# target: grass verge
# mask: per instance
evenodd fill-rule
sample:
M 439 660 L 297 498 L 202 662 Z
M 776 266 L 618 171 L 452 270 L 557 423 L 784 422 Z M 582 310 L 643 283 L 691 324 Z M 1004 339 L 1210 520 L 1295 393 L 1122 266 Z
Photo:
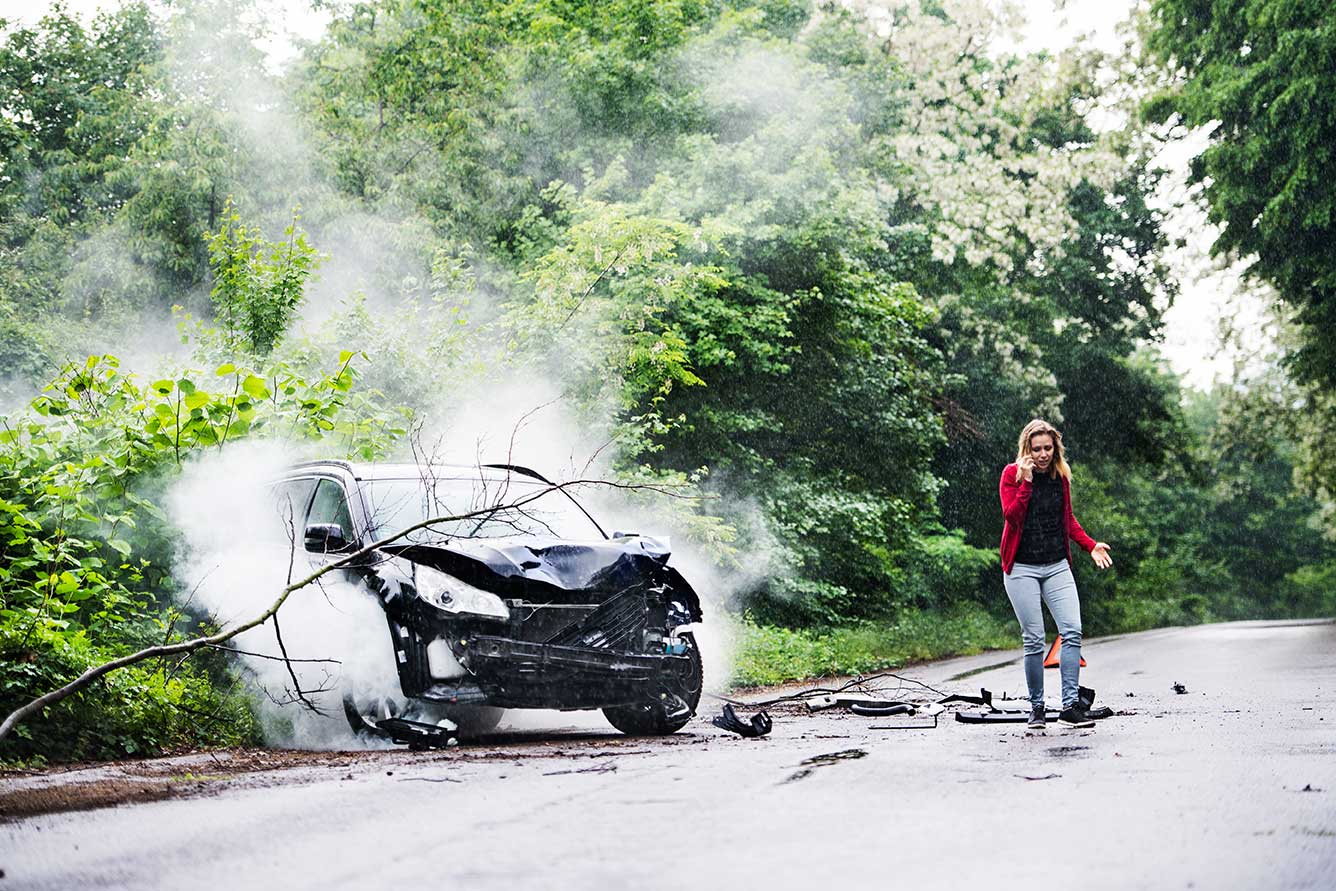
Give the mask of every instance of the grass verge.
M 1001 619 L 977 607 L 964 607 L 945 613 L 908 610 L 892 621 L 862 623 L 854 626 L 827 629 L 797 630 L 757 624 L 745 616 L 737 630 L 737 647 L 732 684 L 739 686 L 762 686 L 821 676 L 867 673 L 904 664 L 1017 646 L 1019 635 L 1014 619 Z

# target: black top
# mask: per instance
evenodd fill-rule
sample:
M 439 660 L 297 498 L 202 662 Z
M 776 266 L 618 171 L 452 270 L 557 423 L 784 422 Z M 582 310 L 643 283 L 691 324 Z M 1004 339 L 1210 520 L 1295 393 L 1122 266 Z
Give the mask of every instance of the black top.
M 1021 538 L 1015 557 L 1016 562 L 1034 565 L 1044 565 L 1054 563 L 1067 558 L 1063 490 L 1061 477 L 1042 473 L 1034 473 L 1032 479 L 1032 489 Z

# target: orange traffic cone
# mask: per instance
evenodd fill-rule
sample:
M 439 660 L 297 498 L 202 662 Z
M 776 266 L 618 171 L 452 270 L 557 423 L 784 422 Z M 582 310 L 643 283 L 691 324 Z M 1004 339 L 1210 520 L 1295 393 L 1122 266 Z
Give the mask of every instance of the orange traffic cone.
M 1060 663 L 1060 650 L 1062 639 L 1059 634 L 1055 638 L 1046 656 L 1043 664 L 1045 668 L 1052 668 L 1059 667 Z M 1081 668 L 1087 666 L 1086 660 L 1082 656 L 1080 663 Z

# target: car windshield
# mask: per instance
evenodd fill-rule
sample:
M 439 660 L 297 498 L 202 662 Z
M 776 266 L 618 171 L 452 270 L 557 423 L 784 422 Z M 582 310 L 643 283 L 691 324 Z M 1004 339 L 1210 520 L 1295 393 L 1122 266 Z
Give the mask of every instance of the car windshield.
M 473 514 L 470 518 L 437 523 L 409 534 L 406 541 L 435 541 L 444 538 L 496 538 L 522 536 L 537 536 L 581 540 L 603 537 L 595 526 L 564 493 L 538 481 L 511 477 L 493 479 L 425 478 L 375 479 L 362 482 L 375 528 L 375 537 L 381 540 L 429 518 Z

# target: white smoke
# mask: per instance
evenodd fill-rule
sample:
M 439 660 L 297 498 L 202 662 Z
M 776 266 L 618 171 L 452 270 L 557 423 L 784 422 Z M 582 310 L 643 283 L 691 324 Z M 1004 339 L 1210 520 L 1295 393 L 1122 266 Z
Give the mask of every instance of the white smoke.
M 270 486 L 296 457 L 293 451 L 275 442 L 252 441 L 229 445 L 225 451 L 209 453 L 186 466 L 166 499 L 168 515 L 183 537 L 175 571 L 185 605 L 205 612 L 225 629 L 263 615 L 290 582 L 308 575 L 315 567 L 300 545 L 301 530 L 292 527 Z M 272 621 L 239 635 L 227 645 L 244 653 L 236 657 L 255 693 L 255 703 L 269 742 L 311 749 L 344 748 L 367 744 L 354 736 L 342 713 L 344 681 L 356 678 L 361 696 L 371 693 L 401 699 L 384 613 L 370 594 L 342 579 L 336 570 L 316 584 L 294 591 L 276 615 L 282 648 Z

